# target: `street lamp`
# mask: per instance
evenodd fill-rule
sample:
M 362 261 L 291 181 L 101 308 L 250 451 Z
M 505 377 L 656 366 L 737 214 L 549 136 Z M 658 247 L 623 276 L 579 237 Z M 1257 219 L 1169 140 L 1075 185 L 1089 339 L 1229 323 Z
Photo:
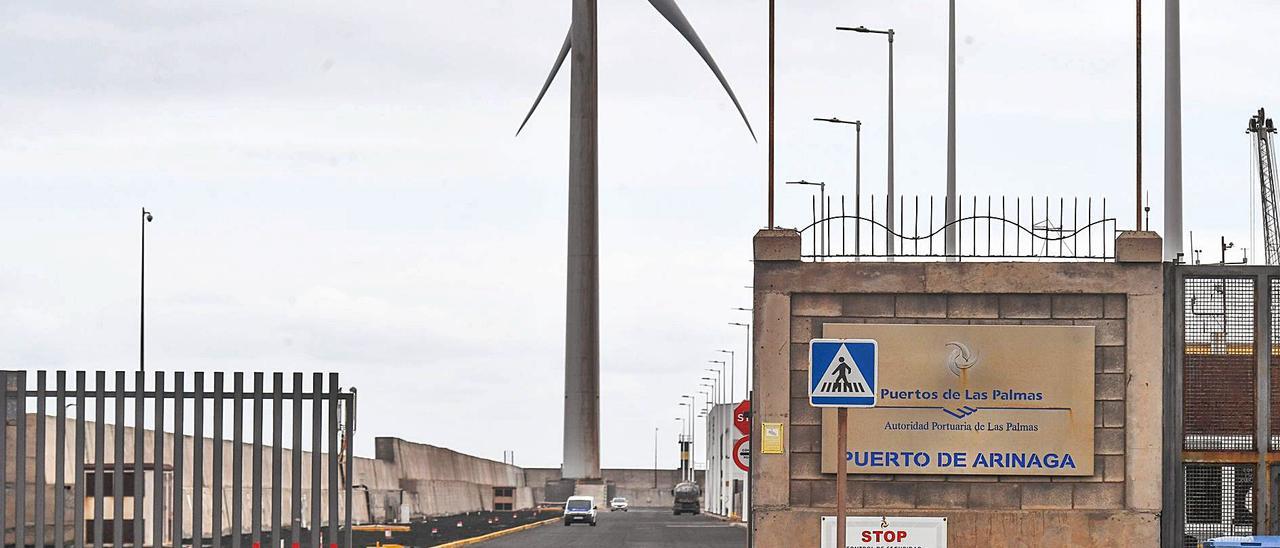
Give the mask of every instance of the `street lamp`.
M 655 460 L 654 465 L 654 488 L 656 491 L 658 484 L 658 450 L 659 428 L 655 426 L 654 430 L 655 434 L 654 442 L 654 456 Z
M 153 216 L 144 206 L 141 210 L 141 234 L 140 279 L 140 316 L 139 349 L 139 366 L 141 372 L 145 372 L 145 347 L 144 343 L 145 337 L 145 226 L 153 220 Z
M 746 328 L 747 338 L 747 346 L 748 352 L 747 354 L 748 372 L 751 372 L 751 353 L 750 353 L 752 344 L 751 325 L 750 323 L 735 322 L 729 322 L 729 325 L 739 326 Z M 750 376 L 749 374 L 745 376 L 744 383 L 744 397 L 750 399 Z M 747 308 L 739 308 L 737 310 L 746 311 L 750 311 L 753 309 Z
M 860 120 L 850 121 L 842 120 L 836 117 L 829 118 L 814 118 L 815 121 L 827 122 L 837 124 L 854 125 L 856 129 L 855 160 L 855 217 L 859 220 L 855 220 L 855 256 L 860 256 L 860 208 L 861 186 L 860 154 L 861 130 L 862 123 Z
M 719 364 L 720 368 L 720 373 L 724 379 L 729 378 L 724 369 L 727 364 L 724 360 L 708 360 L 708 363 Z
M 815 222 L 826 219 L 829 215 L 826 207 L 825 182 L 811 182 L 803 179 L 795 181 L 787 181 L 783 184 L 792 185 L 818 186 L 820 190 L 818 208 L 811 208 L 814 212 L 815 217 Z M 821 230 L 816 225 L 813 229 L 814 254 L 821 255 L 825 253 L 826 243 L 826 238 L 822 238 L 822 247 L 820 250 L 817 243 L 819 243 L 818 234 Z
M 708 390 L 707 394 L 708 396 L 707 400 L 708 404 L 716 404 L 721 403 L 716 398 L 718 387 L 713 382 L 708 382 L 704 383 L 700 383 L 699 386 L 707 388 Z M 709 381 L 714 380 L 704 376 L 702 379 Z
M 883 30 L 869 29 L 864 26 L 856 27 L 836 27 L 840 31 L 850 31 L 860 33 L 886 35 L 888 40 L 888 141 L 887 200 L 887 225 L 891 228 L 886 235 L 887 255 L 891 258 L 894 251 L 893 231 L 895 215 L 894 188 L 894 134 L 893 81 L 893 46 L 895 31 L 891 29 Z
M 707 372 L 715 373 L 716 377 L 715 378 L 717 383 L 719 396 L 722 400 L 724 399 L 725 389 L 724 382 L 721 377 L 721 373 L 718 369 L 712 368 L 707 368 L 703 370 Z M 703 377 L 703 379 L 709 379 L 709 377 Z
M 690 395 L 681 395 L 682 399 L 686 399 L 689 401 L 682 401 L 679 405 L 687 407 L 689 421 L 688 423 L 690 430 L 689 429 L 690 436 L 692 439 L 693 429 L 692 423 L 693 421 L 693 406 L 694 396 Z
M 729 369 L 729 380 L 730 392 L 728 401 L 731 402 L 735 400 L 735 381 L 734 383 L 735 376 L 736 364 L 734 351 L 730 350 L 720 349 L 716 352 L 729 354 L 730 358 Z

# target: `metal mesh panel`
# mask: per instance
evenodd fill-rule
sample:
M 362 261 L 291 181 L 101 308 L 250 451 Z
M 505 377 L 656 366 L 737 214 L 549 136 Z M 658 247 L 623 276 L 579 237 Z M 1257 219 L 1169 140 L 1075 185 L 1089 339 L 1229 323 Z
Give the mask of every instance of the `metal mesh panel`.
M 1194 548 L 1197 541 L 1227 535 L 1251 535 L 1255 530 L 1254 504 L 1255 464 L 1186 464 L 1184 468 L 1185 478 L 1185 511 L 1184 546 Z
M 1255 408 L 1254 399 L 1256 376 L 1254 290 L 1254 280 L 1250 278 L 1208 277 L 1187 277 L 1184 288 L 1184 333 L 1185 349 L 1183 379 L 1184 448 L 1188 450 L 1255 450 Z
M 1274 451 L 1280 450 L 1280 354 L 1277 350 L 1280 350 L 1280 278 L 1269 278 L 1270 308 L 1269 312 L 1271 321 L 1269 366 L 1271 379 L 1269 392 L 1270 410 L 1270 421 L 1269 450 Z

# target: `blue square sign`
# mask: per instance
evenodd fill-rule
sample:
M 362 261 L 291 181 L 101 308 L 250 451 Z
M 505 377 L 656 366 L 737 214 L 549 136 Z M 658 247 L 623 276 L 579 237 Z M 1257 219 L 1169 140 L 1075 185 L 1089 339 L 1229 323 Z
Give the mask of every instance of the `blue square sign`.
M 809 396 L 811 407 L 874 407 L 876 403 L 878 372 L 878 347 L 876 341 L 865 339 L 813 339 L 810 343 Z

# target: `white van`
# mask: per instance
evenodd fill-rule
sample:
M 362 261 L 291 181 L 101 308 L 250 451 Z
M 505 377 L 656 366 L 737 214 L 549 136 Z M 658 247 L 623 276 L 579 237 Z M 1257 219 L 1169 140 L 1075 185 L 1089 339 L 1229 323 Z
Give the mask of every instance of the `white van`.
M 588 523 L 592 526 L 596 526 L 597 522 L 597 514 L 594 502 L 594 498 L 589 496 L 572 496 L 567 499 L 562 519 L 564 526 L 569 526 L 573 523 L 578 522 L 583 522 Z

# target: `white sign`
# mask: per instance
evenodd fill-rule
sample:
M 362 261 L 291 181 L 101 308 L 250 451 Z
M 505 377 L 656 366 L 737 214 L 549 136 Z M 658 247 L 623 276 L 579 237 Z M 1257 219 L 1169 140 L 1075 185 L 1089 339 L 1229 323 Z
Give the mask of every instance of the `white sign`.
M 846 548 L 947 548 L 947 518 L 915 517 L 846 517 Z M 836 517 L 824 515 L 821 519 L 821 548 L 836 548 Z
M 733 448 L 734 462 L 743 471 L 749 471 L 750 455 L 750 450 L 749 437 L 744 436 L 737 441 Z
M 875 340 L 855 339 L 813 339 L 810 343 L 810 367 L 809 398 L 811 406 L 824 407 L 874 407 L 877 399 L 877 344 Z

